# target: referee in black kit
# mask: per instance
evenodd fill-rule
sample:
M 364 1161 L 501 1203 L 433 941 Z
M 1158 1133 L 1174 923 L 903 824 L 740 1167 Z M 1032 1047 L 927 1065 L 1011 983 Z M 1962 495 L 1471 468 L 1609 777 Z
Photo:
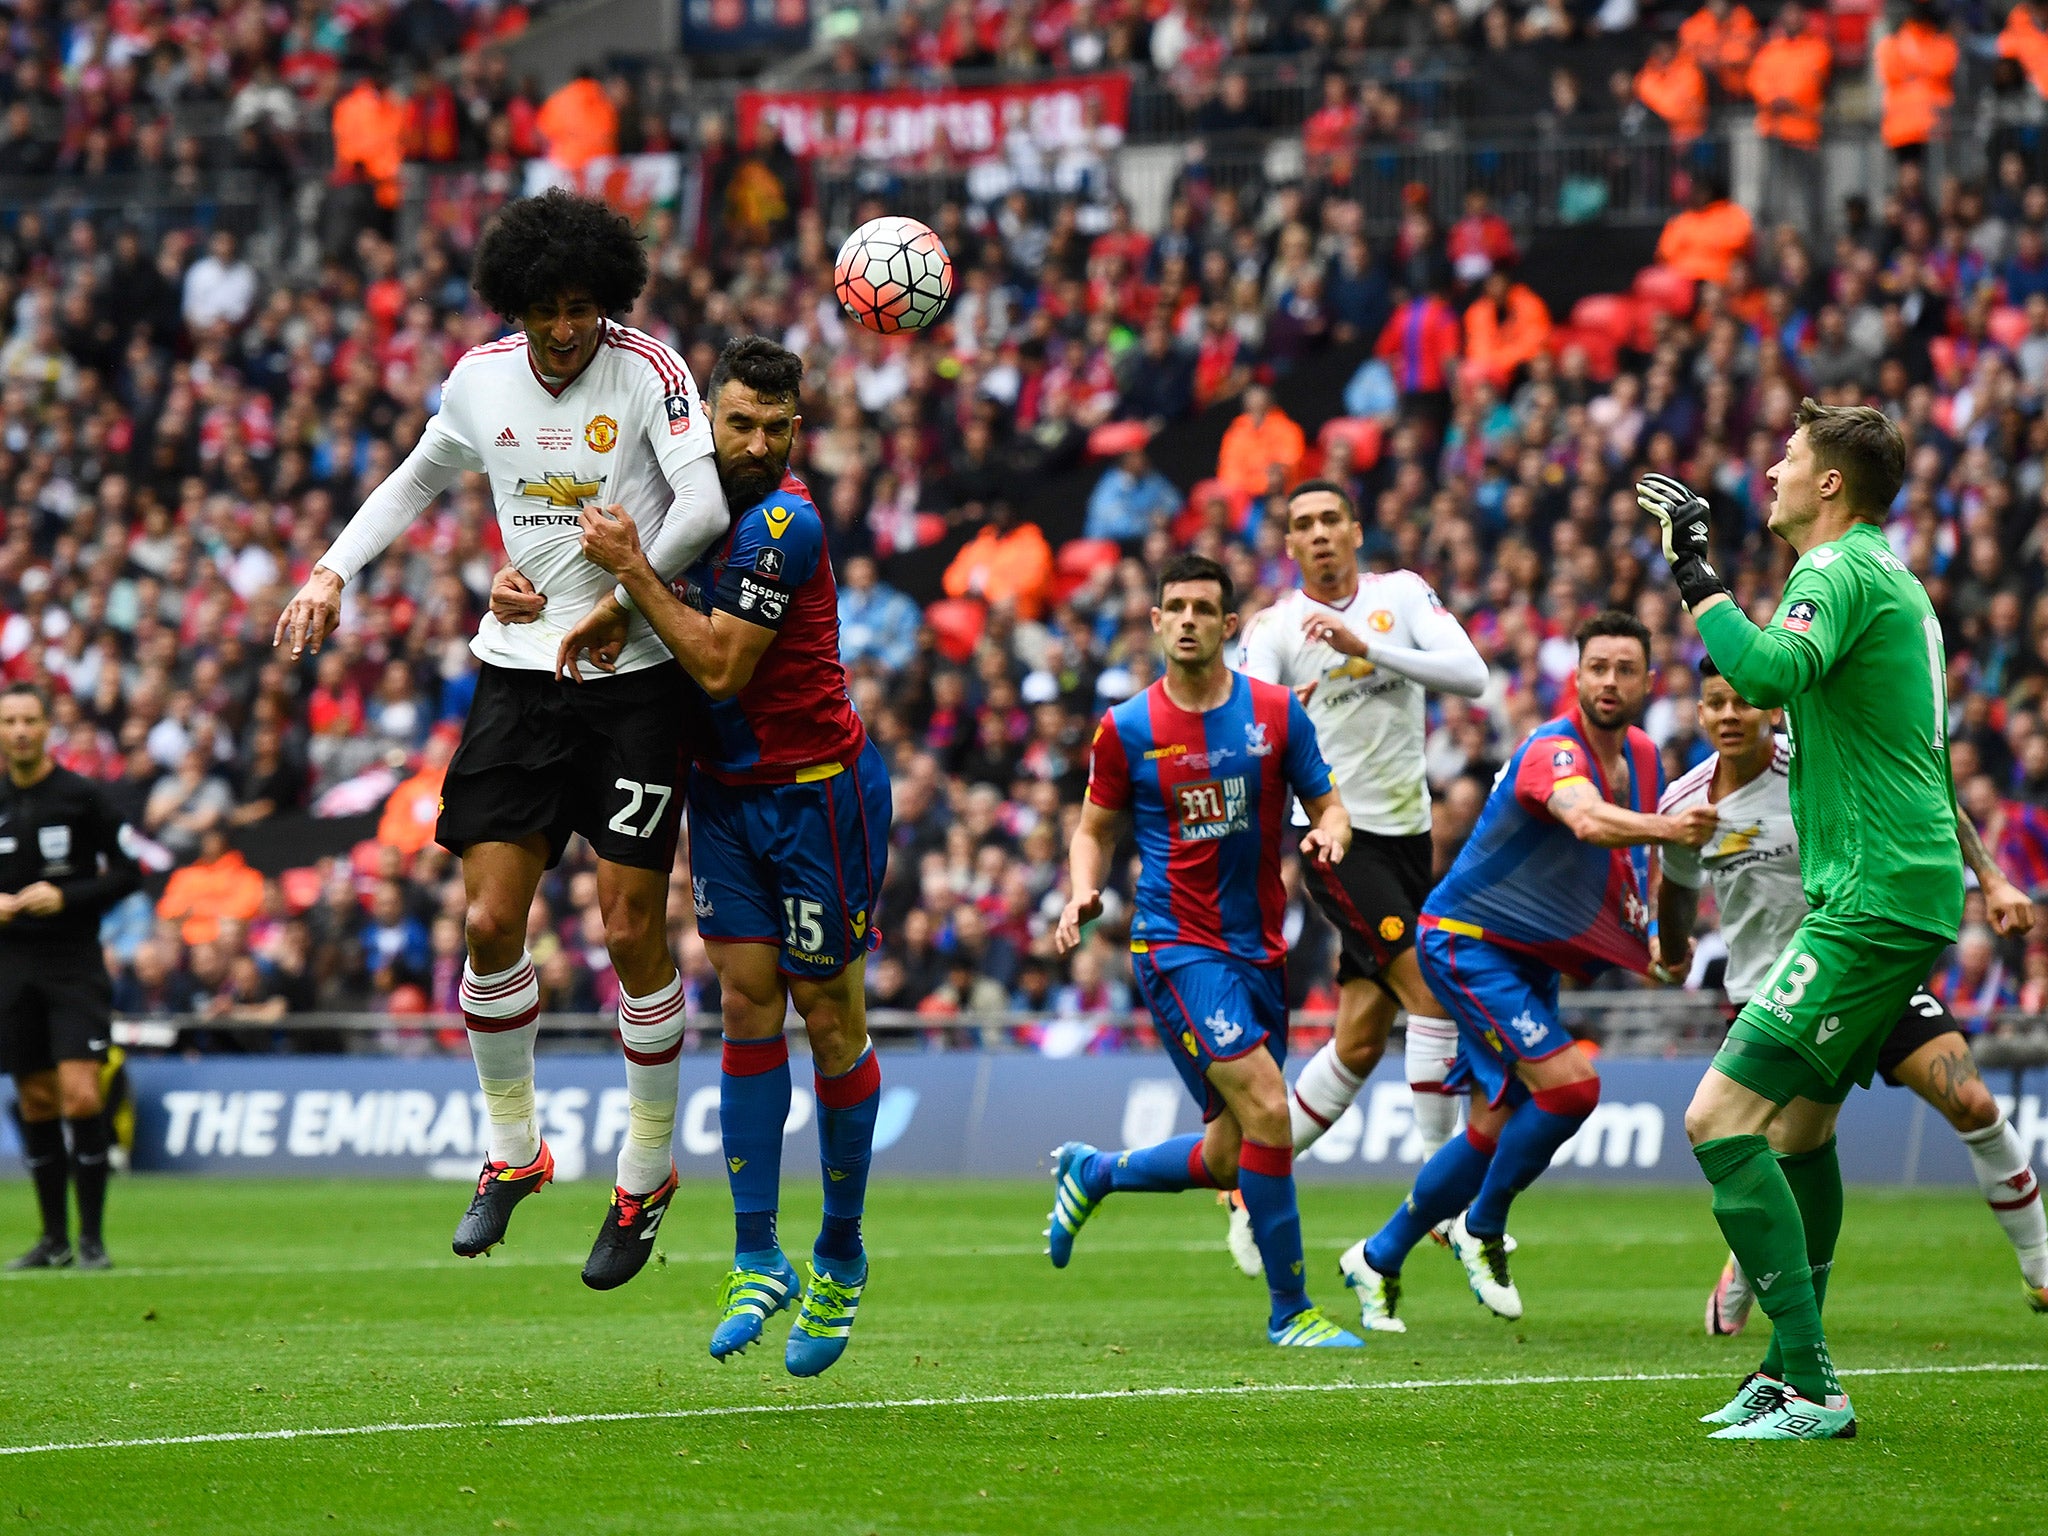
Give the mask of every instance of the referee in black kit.
M 65 1128 L 68 1124 L 80 1230 L 76 1261 L 81 1268 L 109 1268 L 102 1237 L 110 1136 L 101 1098 L 100 1069 L 110 1042 L 111 986 L 97 936 L 102 914 L 140 885 L 140 870 L 119 844 L 120 823 L 94 782 L 57 766 L 48 753 L 50 707 L 40 688 L 20 683 L 0 687 L 0 754 L 7 772 L 0 780 L 0 1065 L 15 1081 L 25 1154 L 42 1216 L 43 1235 L 33 1248 L 7 1265 L 8 1269 L 62 1268 L 74 1263 L 67 1218 Z

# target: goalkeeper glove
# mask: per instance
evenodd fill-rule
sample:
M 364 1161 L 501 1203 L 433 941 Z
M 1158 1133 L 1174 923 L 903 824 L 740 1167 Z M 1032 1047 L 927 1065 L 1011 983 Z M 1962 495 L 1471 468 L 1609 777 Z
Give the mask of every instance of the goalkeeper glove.
M 1638 505 L 1661 523 L 1663 548 L 1680 595 L 1688 610 L 1695 610 L 1714 594 L 1726 595 L 1729 590 L 1709 560 L 1711 537 L 1710 509 L 1706 501 L 1682 483 L 1662 475 L 1650 474 L 1636 485 Z

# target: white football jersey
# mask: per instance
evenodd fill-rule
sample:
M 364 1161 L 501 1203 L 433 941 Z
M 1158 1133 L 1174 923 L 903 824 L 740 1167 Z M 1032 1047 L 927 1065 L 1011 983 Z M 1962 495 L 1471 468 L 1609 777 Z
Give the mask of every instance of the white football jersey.
M 1297 589 L 1255 617 L 1245 637 L 1243 669 L 1252 677 L 1294 688 L 1317 684 L 1305 706 L 1355 829 L 1385 836 L 1407 836 L 1431 830 L 1431 803 L 1424 762 L 1426 726 L 1425 685 L 1371 660 L 1346 656 L 1323 641 L 1309 641 L 1301 625 L 1310 612 L 1331 613 L 1370 647 L 1382 644 L 1412 651 L 1469 653 L 1469 665 L 1482 681 L 1486 670 L 1467 637 L 1425 581 L 1411 571 L 1387 573 L 1360 572 L 1358 591 L 1347 605 L 1331 608 Z
M 1720 823 L 1712 840 L 1698 851 L 1680 844 L 1665 844 L 1661 850 L 1663 877 L 1693 889 L 1710 883 L 1719 910 L 1721 933 L 1729 951 L 1724 983 L 1730 1000 L 1739 1006 L 1747 1002 L 1782 954 L 1809 909 L 1802 885 L 1797 837 L 1789 802 L 1790 744 L 1779 736 L 1771 765 L 1755 779 L 1712 804 Z M 1719 759 L 1711 757 L 1669 785 L 1659 805 L 1660 814 L 1675 815 L 1695 805 L 1706 805 Z
M 424 429 L 434 458 L 487 473 L 508 560 L 549 600 L 537 622 L 510 626 L 486 614 L 471 648 L 481 660 L 503 667 L 552 671 L 560 641 L 614 586 L 614 578 L 580 554 L 578 514 L 584 503 L 621 504 L 636 523 L 644 547 L 651 543 L 673 499 L 672 473 L 713 450 L 710 425 L 688 368 L 675 352 L 646 333 L 607 320 L 595 355 L 584 371 L 556 394 L 535 371 L 523 333 L 474 348 L 459 360 L 443 387 L 440 411 Z M 644 622 L 635 622 L 617 666 L 620 674 L 672 659 L 664 644 Z

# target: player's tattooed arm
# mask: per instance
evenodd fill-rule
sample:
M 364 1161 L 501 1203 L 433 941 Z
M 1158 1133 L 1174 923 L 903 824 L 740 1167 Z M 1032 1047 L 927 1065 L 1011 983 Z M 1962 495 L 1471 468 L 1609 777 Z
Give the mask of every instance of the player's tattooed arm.
M 747 685 L 777 632 L 719 611 L 703 614 L 680 600 L 652 567 L 641 548 L 635 523 L 617 507 L 586 506 L 581 513 L 582 549 L 586 557 L 618 578 L 657 635 L 702 688 L 714 699 L 731 698 Z M 581 682 L 580 654 L 601 638 L 592 627 L 616 623 L 607 601 L 565 638 L 558 653 L 556 674 Z
M 1611 804 L 1587 779 L 1576 777 L 1562 780 L 1546 799 L 1545 808 L 1579 840 L 1603 847 L 1622 847 L 1673 841 L 1697 848 L 1704 844 L 1717 826 L 1717 814 L 1708 806 L 1694 806 L 1676 816 L 1639 813 Z
M 1699 903 L 1699 890 L 1667 877 L 1660 881 L 1657 898 L 1657 931 L 1651 938 L 1652 974 L 1655 979 L 1670 984 L 1682 981 L 1690 968 Z
M 1970 815 L 1958 805 L 1956 811 L 1957 838 L 1965 862 L 1977 877 L 1985 900 L 1988 919 L 2000 935 L 2025 935 L 2034 927 L 2035 913 L 2033 901 L 2006 876 L 1984 843 Z
M 1055 933 L 1055 946 L 1061 956 L 1071 952 L 1080 945 L 1082 927 L 1102 915 L 1101 886 L 1113 861 L 1122 815 L 1089 799 L 1084 799 L 1079 823 L 1069 850 L 1069 897 Z

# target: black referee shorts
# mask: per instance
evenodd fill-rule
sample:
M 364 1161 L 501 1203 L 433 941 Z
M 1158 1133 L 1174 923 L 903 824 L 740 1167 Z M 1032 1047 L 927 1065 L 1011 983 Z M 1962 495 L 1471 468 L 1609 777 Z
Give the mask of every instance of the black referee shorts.
M 105 1062 L 110 1041 L 112 987 L 98 944 L 30 947 L 0 943 L 0 1069 L 17 1078 L 53 1070 L 60 1061 L 85 1060 Z
M 1433 848 L 1430 833 L 1390 836 L 1362 832 L 1356 833 L 1343 862 L 1331 867 L 1304 861 L 1304 880 L 1320 909 L 1339 932 L 1341 946 L 1338 976 L 1340 985 L 1354 979 L 1380 981 L 1383 972 L 1399 955 L 1414 946 L 1419 909 L 1433 885 Z
M 672 661 L 616 677 L 597 675 L 581 683 L 558 681 L 548 672 L 483 665 L 460 745 L 448 766 L 436 835 L 438 843 L 458 855 L 479 841 L 517 841 L 539 832 L 548 839 L 548 867 L 558 863 L 572 833 L 582 833 L 601 860 L 666 872 L 674 862 L 683 796 L 682 745 L 704 727 L 703 696 L 677 663 Z

